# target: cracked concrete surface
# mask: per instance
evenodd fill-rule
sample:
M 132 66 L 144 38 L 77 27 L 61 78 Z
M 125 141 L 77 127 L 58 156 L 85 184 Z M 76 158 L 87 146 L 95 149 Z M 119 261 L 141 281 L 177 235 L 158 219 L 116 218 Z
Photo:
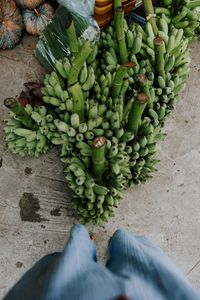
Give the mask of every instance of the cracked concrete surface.
M 198 42 L 192 46 L 192 58 L 190 79 L 177 107 L 167 124 L 165 130 L 168 134 L 159 151 L 158 156 L 161 161 L 153 179 L 145 185 L 132 189 L 127 190 L 124 194 L 124 198 L 119 208 L 116 212 L 116 216 L 103 226 L 88 226 L 89 230 L 94 234 L 97 246 L 97 252 L 100 261 L 104 261 L 107 254 L 107 244 L 109 238 L 117 228 L 122 227 L 132 232 L 145 235 L 159 245 L 189 278 L 196 288 L 200 290 L 200 174 L 199 170 L 200 162 L 200 104 L 199 100 L 200 72 L 200 43 Z M 0 115 L 1 119 L 0 134 L 1 141 L 0 150 L 3 160 L 0 169 L 0 299 L 8 290 L 35 261 L 50 252 L 62 250 L 66 241 L 72 224 L 78 221 L 73 215 L 70 205 L 71 195 L 64 178 L 62 170 L 62 164 L 59 160 L 57 149 L 53 149 L 46 155 L 39 158 L 22 158 L 12 155 L 7 149 L 3 140 L 2 121 L 7 115 L 7 110 L 1 105 Z M 45 72 L 33 56 L 33 50 L 37 39 L 25 36 L 21 44 L 14 50 L 0 51 L 0 82 L 1 104 L 4 98 L 17 95 L 23 88 L 23 83 L 30 80 L 40 79 Z M 22 221 L 20 217 L 20 199 L 27 194 L 35 199 L 35 214 L 39 213 L 40 217 L 36 222 Z

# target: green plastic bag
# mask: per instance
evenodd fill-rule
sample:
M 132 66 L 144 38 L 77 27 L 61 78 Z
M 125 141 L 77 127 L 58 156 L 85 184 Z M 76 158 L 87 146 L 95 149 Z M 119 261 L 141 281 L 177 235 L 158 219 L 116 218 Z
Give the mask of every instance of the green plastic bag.
M 67 9 L 63 6 L 59 6 L 52 21 L 47 26 L 40 38 L 36 47 L 35 54 L 36 58 L 41 62 L 48 71 L 51 71 L 55 69 L 55 60 L 60 59 L 66 56 L 70 56 L 70 51 L 68 45 L 68 40 L 66 32 L 66 25 L 68 20 L 72 18 L 74 22 L 78 37 L 79 37 L 85 40 L 95 41 L 94 42 L 98 41 L 100 32 L 98 27 L 95 22 L 92 21 L 91 17 L 84 17 Z

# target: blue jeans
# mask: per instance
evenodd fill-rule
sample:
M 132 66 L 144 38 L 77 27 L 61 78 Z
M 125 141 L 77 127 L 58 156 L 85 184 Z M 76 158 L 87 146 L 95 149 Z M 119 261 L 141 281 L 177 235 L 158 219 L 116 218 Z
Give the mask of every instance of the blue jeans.
M 200 297 L 190 284 L 187 279 L 173 264 L 160 249 L 144 237 L 130 234 L 123 230 L 117 230 L 114 234 L 109 243 L 109 249 L 110 257 L 105 266 L 97 263 L 96 254 L 96 250 L 94 242 L 90 237 L 86 228 L 82 225 L 76 225 L 72 228 L 70 238 L 63 252 L 50 254 L 44 257 L 35 264 L 19 281 L 6 296 L 4 300 L 93 300 L 111 300 L 118 299 L 141 300 L 200 300 Z

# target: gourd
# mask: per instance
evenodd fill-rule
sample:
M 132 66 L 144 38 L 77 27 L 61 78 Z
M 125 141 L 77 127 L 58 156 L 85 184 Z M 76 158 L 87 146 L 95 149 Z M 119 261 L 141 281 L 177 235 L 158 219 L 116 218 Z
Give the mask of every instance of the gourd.
M 23 18 L 26 30 L 29 33 L 36 36 L 40 35 L 47 25 L 52 18 L 54 13 L 54 10 L 50 3 L 45 3 L 43 4 L 42 4 L 33 10 L 27 9 L 23 10 Z
M 16 44 L 20 41 L 22 34 L 23 26 L 22 17 L 16 5 L 15 1 L 11 0 L 1 0 L 0 3 L 0 49 L 14 48 Z
M 20 8 L 26 8 L 33 9 L 40 5 L 40 4 L 44 2 L 44 0 L 16 0 L 17 3 Z

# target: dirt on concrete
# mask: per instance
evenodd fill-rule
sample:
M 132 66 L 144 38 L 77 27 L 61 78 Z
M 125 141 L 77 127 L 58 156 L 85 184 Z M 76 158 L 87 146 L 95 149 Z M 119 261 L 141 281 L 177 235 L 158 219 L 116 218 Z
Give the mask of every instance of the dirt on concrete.
M 51 210 L 50 213 L 52 216 L 60 216 L 61 214 L 60 207 L 56 207 L 56 208 Z
M 19 261 L 16 263 L 16 267 L 19 268 L 21 268 L 23 265 L 23 263 Z
M 25 175 L 31 175 L 32 173 L 32 168 L 28 167 L 27 166 L 24 170 Z
M 19 203 L 20 209 L 20 216 L 22 221 L 31 222 L 39 222 L 44 221 L 44 220 L 38 212 L 40 208 L 39 199 L 34 196 L 34 194 L 30 193 L 24 193 L 20 199 Z

